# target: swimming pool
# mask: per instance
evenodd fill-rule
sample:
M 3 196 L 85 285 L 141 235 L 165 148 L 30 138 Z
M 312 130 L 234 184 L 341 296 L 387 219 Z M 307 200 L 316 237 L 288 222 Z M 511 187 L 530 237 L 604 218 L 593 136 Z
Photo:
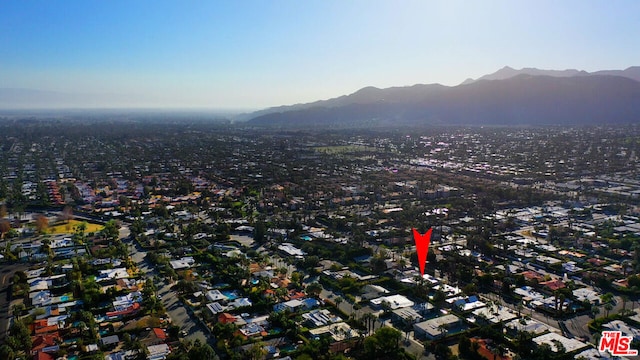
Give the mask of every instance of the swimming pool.
M 234 291 L 228 290 L 224 290 L 220 292 L 229 299 L 227 300 L 234 300 L 238 298 L 239 297 L 238 294 Z

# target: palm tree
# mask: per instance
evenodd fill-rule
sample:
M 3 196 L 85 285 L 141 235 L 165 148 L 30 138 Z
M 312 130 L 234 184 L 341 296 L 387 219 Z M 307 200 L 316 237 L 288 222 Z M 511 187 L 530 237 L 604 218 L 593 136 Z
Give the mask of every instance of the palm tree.
M 13 315 L 13 317 L 17 319 L 25 308 L 25 305 L 21 303 L 12 305 L 11 312 Z
M 404 258 L 400 258 L 397 262 L 398 266 L 401 270 L 404 269 L 407 263 L 407 262 Z
M 622 313 L 626 313 L 626 306 L 629 299 L 630 298 L 626 295 L 621 295 L 621 297 L 623 304 Z
M 440 324 L 438 327 L 439 332 L 440 330 L 441 336 L 441 337 L 445 337 L 444 336 L 447 332 L 447 326 L 444 324 Z
M 362 318 L 366 323 L 367 329 L 367 335 L 369 335 L 371 334 L 374 327 L 375 322 L 376 318 L 372 313 L 365 313 Z
M 404 327 L 405 337 L 405 341 L 408 342 L 409 338 L 409 334 L 413 329 L 413 324 L 414 324 L 416 320 L 412 315 L 408 320 Z
M 338 296 L 339 297 L 336 297 L 334 301 L 337 309 L 341 309 L 339 308 L 340 304 L 345 300 L 342 297 Z
M 613 308 L 613 304 L 609 302 L 604 305 L 604 307 L 606 311 L 606 317 L 610 316 L 609 315 L 610 310 L 614 309 Z
M 613 304 L 612 304 L 614 297 L 615 296 L 611 293 L 606 293 L 601 296 L 601 300 L 604 305 L 604 307 L 606 311 L 606 317 L 610 316 L 609 315 L 609 311 L 613 309 Z
M 558 298 L 559 300 L 559 308 L 557 309 L 557 313 L 558 315 L 562 315 L 564 308 L 565 297 L 564 293 L 560 293 Z

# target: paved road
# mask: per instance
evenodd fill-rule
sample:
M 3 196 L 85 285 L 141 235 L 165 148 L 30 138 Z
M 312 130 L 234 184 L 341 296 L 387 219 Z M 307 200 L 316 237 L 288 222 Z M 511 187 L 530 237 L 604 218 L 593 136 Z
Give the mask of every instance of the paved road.
M 523 314 L 528 315 L 532 318 L 549 326 L 557 332 L 560 333 L 565 333 L 566 336 L 578 338 L 585 338 L 593 344 L 595 340 L 588 328 L 588 324 L 593 320 L 589 314 L 575 316 L 565 320 L 561 321 L 540 312 L 525 307 L 522 311 Z M 500 297 L 494 294 L 487 296 L 492 300 L 499 302 L 500 304 L 510 308 L 517 312 L 517 308 L 512 304 L 507 303 Z M 609 313 L 610 315 L 619 312 L 623 306 L 620 297 L 615 297 L 616 303 L 613 308 Z M 604 316 L 605 314 L 604 306 L 600 305 L 601 312 L 598 316 Z M 629 308 L 630 304 L 627 304 L 627 308 Z
M 119 230 L 119 238 L 125 240 L 131 240 L 129 239 L 128 239 L 130 235 L 130 230 L 128 226 L 121 226 Z
M 9 292 L 9 285 L 11 284 L 13 276 L 16 271 L 23 271 L 28 269 L 28 264 L 3 264 L 0 268 L 0 344 L 4 343 L 5 338 L 10 325 L 11 314 Z
M 180 330 L 186 332 L 186 339 L 193 342 L 198 339 L 203 343 L 209 342 L 215 350 L 213 337 L 208 337 L 198 319 L 188 311 L 185 305 L 178 300 L 178 296 L 170 289 L 172 285 L 162 282 L 156 285 L 162 302 L 171 318 L 172 324 L 180 326 Z M 159 274 L 153 266 L 146 258 L 147 252 L 135 244 L 129 237 L 129 229 L 123 226 L 120 230 L 120 236 L 130 249 L 131 255 L 133 261 L 141 272 L 145 273 L 146 277 L 153 277 Z
M 194 342 L 197 338 L 203 343 L 209 342 L 210 339 L 204 329 L 204 325 L 201 325 L 194 315 L 191 315 L 184 304 L 180 302 L 176 293 L 171 290 L 171 284 L 163 284 L 159 288 L 158 293 L 162 298 L 162 302 L 168 312 L 173 324 L 180 326 L 180 331 L 184 331 L 187 335 L 184 337 L 188 340 Z

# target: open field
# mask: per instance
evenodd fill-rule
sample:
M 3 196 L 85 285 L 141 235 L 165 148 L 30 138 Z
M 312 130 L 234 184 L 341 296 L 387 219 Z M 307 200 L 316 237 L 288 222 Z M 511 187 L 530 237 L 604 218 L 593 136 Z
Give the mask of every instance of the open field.
M 57 223 L 53 225 L 48 228 L 47 232 L 51 234 L 69 234 L 74 232 L 74 227 L 78 225 L 84 221 L 71 220 L 67 223 L 63 222 Z M 104 227 L 104 226 L 87 222 L 87 227 L 84 233 L 96 232 L 101 231 Z

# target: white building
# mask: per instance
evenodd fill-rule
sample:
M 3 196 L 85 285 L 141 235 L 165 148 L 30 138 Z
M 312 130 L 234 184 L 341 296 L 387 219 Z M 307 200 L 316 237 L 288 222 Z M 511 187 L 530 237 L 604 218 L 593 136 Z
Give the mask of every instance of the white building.
M 441 337 L 446 336 L 447 332 L 451 329 L 461 326 L 462 322 L 458 317 L 452 314 L 450 314 L 439 317 L 415 324 L 413 326 L 415 337 L 420 338 L 425 338 L 431 340 Z
M 589 345 L 575 339 L 570 339 L 556 333 L 551 332 L 540 336 L 533 338 L 533 340 L 538 346 L 544 344 L 549 344 L 553 352 L 558 352 L 559 350 L 556 345 L 556 343 L 561 343 L 567 353 L 585 349 Z
M 390 296 L 386 296 L 371 300 L 371 303 L 376 306 L 381 306 L 385 303 L 387 303 L 390 309 L 393 310 L 401 308 L 410 307 L 414 306 L 414 302 L 410 300 L 404 296 L 400 295 L 392 295 Z

